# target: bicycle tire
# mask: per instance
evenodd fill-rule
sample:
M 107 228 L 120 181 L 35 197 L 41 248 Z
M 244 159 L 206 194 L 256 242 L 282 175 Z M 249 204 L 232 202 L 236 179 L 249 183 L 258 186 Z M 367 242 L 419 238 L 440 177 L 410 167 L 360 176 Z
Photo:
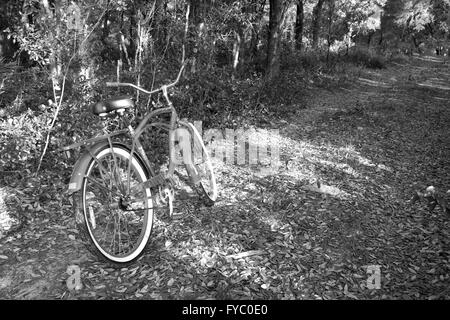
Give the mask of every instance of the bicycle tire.
M 199 176 L 199 182 L 191 185 L 191 186 L 198 195 L 203 204 L 207 206 L 213 206 L 217 199 L 218 191 L 214 171 L 208 151 L 199 132 L 193 124 L 187 123 L 189 131 L 191 134 L 190 140 L 192 153 L 191 158 L 193 161 L 193 169 L 195 170 L 195 174 Z M 187 169 L 189 176 L 192 171 Z M 204 167 L 200 165 L 204 163 Z
M 100 187 L 93 176 L 104 178 L 106 174 L 103 170 L 109 158 L 113 158 L 114 168 L 108 176 L 112 180 L 120 180 L 126 174 L 130 179 L 120 182 L 129 185 L 132 189 L 132 183 L 138 183 L 148 180 L 149 175 L 144 164 L 139 155 L 135 153 L 130 157 L 131 151 L 126 147 L 120 144 L 106 145 L 98 150 L 87 167 L 82 184 L 81 190 L 73 194 L 76 224 L 82 239 L 88 250 L 102 260 L 116 266 L 124 266 L 138 259 L 143 253 L 150 238 L 153 226 L 154 215 L 152 194 L 150 188 L 140 187 L 142 202 L 143 208 L 134 210 L 123 210 L 121 200 L 117 200 L 117 209 L 113 202 L 106 205 L 100 202 L 104 199 L 107 203 L 113 196 L 118 197 L 119 181 L 115 181 L 115 188 L 112 181 Z M 121 221 L 126 222 L 128 237 L 137 236 L 137 241 L 133 243 L 129 252 L 120 252 L 120 243 L 118 253 L 114 253 L 115 245 L 107 249 L 97 236 L 98 231 L 96 230 L 100 223 L 106 221 L 105 231 L 108 232 L 108 226 L 113 218 L 114 232 L 112 236 L 112 243 L 116 238 L 116 232 L 115 228 L 118 224 L 118 241 L 124 233 L 121 229 Z M 130 235 L 128 223 L 136 224 L 134 220 L 142 220 L 142 227 L 136 236 L 135 232 Z M 128 167 L 131 158 L 130 175 L 128 176 Z M 117 166 L 118 162 L 127 165 L 122 167 Z M 100 193 L 104 198 L 95 198 Z M 109 192 L 97 190 L 104 190 L 109 188 Z M 105 245 L 108 239 L 105 235 Z M 105 214 L 101 216 L 102 209 Z M 133 176 L 136 181 L 132 181 Z

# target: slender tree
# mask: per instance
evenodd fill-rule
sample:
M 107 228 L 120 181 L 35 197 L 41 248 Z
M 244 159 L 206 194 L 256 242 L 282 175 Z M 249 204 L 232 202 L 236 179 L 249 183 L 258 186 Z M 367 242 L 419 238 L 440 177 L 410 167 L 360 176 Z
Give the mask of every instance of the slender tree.
M 319 38 L 320 26 L 320 22 L 322 14 L 322 10 L 325 0 L 318 0 L 317 4 L 316 5 L 313 10 L 312 31 L 312 45 L 315 50 L 318 46 Z
M 197 25 L 201 22 L 201 12 L 202 2 L 204 1 L 198 0 L 190 0 L 190 15 L 189 20 L 192 24 Z
M 332 32 L 333 18 L 335 7 L 335 0 L 328 0 L 328 7 L 329 5 L 328 12 L 328 25 L 327 44 L 327 63 L 329 63 L 330 50 L 332 42 Z
M 295 38 L 296 48 L 299 50 L 303 49 L 302 48 L 303 37 L 304 21 L 304 0 L 298 0 L 296 6 L 296 19 L 294 31 L 295 31 Z
M 280 65 L 280 44 L 282 29 L 282 27 L 287 5 L 286 0 L 270 0 L 269 24 L 268 37 L 267 61 L 266 64 L 266 77 L 270 80 L 275 78 L 279 75 Z

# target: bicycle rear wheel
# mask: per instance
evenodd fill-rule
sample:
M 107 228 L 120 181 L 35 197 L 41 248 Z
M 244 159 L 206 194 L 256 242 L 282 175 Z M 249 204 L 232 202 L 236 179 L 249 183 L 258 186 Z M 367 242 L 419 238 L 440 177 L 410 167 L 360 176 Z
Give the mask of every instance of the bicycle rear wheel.
M 218 192 L 214 170 L 206 147 L 197 129 L 191 123 L 187 123 L 191 134 L 190 141 L 192 153 L 191 157 L 192 161 L 192 164 L 186 164 L 188 174 L 194 181 L 192 186 L 193 188 L 199 196 L 202 202 L 207 206 L 213 206 L 216 200 L 217 200 Z
M 106 145 L 94 155 L 85 172 L 81 190 L 74 195 L 75 210 L 77 226 L 88 249 L 102 259 L 117 265 L 122 265 L 132 262 L 140 256 L 144 250 L 152 231 L 154 214 L 153 209 L 153 202 L 150 188 L 138 185 L 149 178 L 145 167 L 137 154 L 131 155 L 128 148 L 119 144 L 113 144 L 112 146 Z

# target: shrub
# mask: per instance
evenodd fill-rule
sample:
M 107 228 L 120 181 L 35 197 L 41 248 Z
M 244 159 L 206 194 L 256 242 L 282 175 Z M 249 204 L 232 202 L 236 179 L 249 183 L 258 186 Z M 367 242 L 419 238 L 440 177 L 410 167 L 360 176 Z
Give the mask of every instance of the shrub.
M 3 171 L 31 168 L 36 164 L 36 160 L 43 142 L 45 138 L 43 134 L 51 120 L 49 112 L 45 112 L 38 115 L 34 111 L 30 110 L 18 116 L 10 116 L 0 121 L 0 150 L 2 150 L 2 156 L 0 166 Z
M 386 67 L 386 58 L 366 48 L 358 47 L 353 47 L 345 57 L 346 61 L 354 63 L 358 65 L 361 65 L 371 69 L 382 69 Z
M 394 54 L 390 57 L 389 62 L 392 62 L 400 64 L 406 64 L 409 60 L 411 58 L 403 54 Z

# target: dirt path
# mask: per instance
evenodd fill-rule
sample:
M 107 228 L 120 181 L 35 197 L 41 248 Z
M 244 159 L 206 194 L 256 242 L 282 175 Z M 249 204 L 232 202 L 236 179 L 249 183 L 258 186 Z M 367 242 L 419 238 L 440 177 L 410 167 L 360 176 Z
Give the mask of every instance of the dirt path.
M 438 208 L 431 212 L 419 203 L 412 205 L 408 201 L 415 191 L 430 185 L 444 191 L 450 188 L 450 128 L 450 65 L 439 61 L 416 57 L 409 65 L 394 65 L 382 71 L 362 70 L 355 81 L 330 90 L 319 88 L 309 90 L 305 105 L 291 106 L 297 110 L 292 117 L 272 121 L 272 129 L 278 129 L 278 135 L 272 131 L 260 131 L 281 146 L 281 168 L 274 174 L 260 174 L 246 167 L 221 165 L 217 167 L 221 200 L 211 209 L 188 207 L 182 219 L 171 223 L 159 220 L 146 254 L 129 268 L 113 269 L 89 255 L 78 238 L 69 202 L 62 195 L 62 186 L 41 181 L 41 194 L 32 195 L 25 190 L 17 197 L 17 206 L 31 213 L 27 224 L 17 233 L 0 239 L 0 297 L 6 299 L 208 299 L 446 299 L 450 298 L 450 257 L 449 218 Z M 71 264 L 80 267 L 83 289 L 72 291 L 67 288 L 68 268 Z M 367 267 L 381 270 L 380 289 L 367 288 Z M 242 259 L 229 259 L 227 255 L 261 249 L 261 254 Z M 54 173 L 53 179 L 64 180 L 65 173 Z

